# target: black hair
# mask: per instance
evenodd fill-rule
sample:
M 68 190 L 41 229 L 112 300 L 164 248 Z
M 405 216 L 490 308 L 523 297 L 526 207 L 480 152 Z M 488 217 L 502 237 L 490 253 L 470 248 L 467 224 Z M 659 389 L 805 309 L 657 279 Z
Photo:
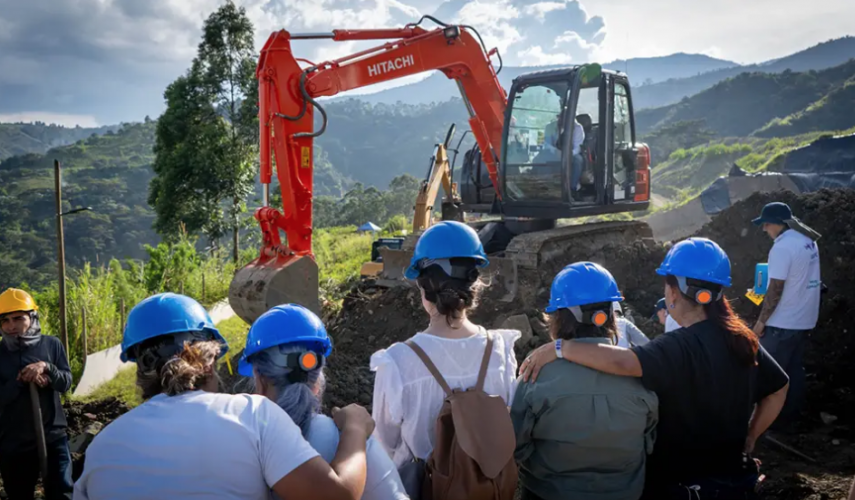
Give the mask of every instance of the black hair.
M 446 317 L 447 323 L 451 326 L 453 321 L 461 318 L 463 312 L 476 306 L 482 286 L 476 260 L 469 258 L 453 258 L 449 260 L 453 268 L 466 268 L 465 278 L 450 277 L 440 265 L 431 265 L 423 269 L 417 279 L 418 285 L 424 290 L 425 298 L 436 306 L 438 312 Z

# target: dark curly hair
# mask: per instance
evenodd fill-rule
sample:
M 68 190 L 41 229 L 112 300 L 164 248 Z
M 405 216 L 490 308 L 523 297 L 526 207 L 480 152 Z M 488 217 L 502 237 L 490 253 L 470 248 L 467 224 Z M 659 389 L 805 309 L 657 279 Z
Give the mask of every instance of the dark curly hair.
M 424 290 L 425 298 L 436 306 L 438 312 L 446 317 L 447 323 L 451 326 L 453 321 L 461 318 L 463 312 L 476 307 L 483 285 L 480 279 L 480 273 L 475 260 L 467 258 L 454 258 L 450 260 L 452 266 L 469 267 L 466 279 L 451 277 L 438 265 L 432 265 L 422 270 L 417 280 L 420 287 Z

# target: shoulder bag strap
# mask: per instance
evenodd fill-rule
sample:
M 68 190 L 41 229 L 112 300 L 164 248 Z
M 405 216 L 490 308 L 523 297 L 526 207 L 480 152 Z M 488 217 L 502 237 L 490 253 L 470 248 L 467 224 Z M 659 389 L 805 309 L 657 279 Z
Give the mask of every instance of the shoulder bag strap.
M 411 340 L 407 340 L 405 343 L 409 348 L 413 350 L 422 362 L 439 384 L 448 397 L 452 395 L 452 390 L 429 357 L 420 346 Z
M 483 392 L 483 389 L 486 377 L 488 367 L 491 356 L 493 344 L 493 337 L 491 333 L 485 330 L 487 337 L 487 341 L 481 364 L 476 386 L 475 385 L 476 390 Z

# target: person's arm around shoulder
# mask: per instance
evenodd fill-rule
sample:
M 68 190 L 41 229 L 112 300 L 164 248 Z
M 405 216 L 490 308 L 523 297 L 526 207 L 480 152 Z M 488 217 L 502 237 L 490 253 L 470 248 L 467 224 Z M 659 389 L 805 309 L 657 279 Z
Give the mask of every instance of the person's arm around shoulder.
M 786 373 L 761 345 L 757 353 L 758 374 L 757 381 L 757 394 L 759 401 L 749 423 L 749 430 L 746 440 L 745 451 L 751 453 L 757 440 L 769 427 L 776 419 L 784 405 L 789 385 L 789 379 Z
M 309 498 L 320 498 L 334 500 L 359 500 L 364 492 L 367 468 L 366 449 L 367 440 L 373 430 L 373 421 L 362 406 L 350 405 L 344 409 L 333 409 L 333 417 L 341 432 L 338 449 L 332 462 L 327 464 L 303 437 L 299 429 L 282 409 L 266 399 L 262 402 L 258 417 L 261 433 L 262 471 L 265 479 L 277 495 L 284 500 L 297 500 Z
M 642 377 L 642 367 L 636 354 L 631 350 L 616 346 L 601 344 L 592 344 L 564 341 L 561 350 L 563 358 L 573 362 L 602 372 L 623 376 Z M 557 360 L 556 348 L 554 341 L 536 348 L 524 361 L 520 371 L 522 381 L 535 381 L 539 372 L 545 364 Z

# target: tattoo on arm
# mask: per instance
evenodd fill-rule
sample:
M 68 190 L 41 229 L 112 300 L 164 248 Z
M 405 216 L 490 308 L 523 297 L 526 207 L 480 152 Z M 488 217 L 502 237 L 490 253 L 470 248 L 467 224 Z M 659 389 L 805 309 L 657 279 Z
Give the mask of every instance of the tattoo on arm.
M 770 279 L 766 294 L 764 300 L 762 310 L 758 320 L 765 324 L 774 312 L 780 301 L 784 288 L 785 280 Z

